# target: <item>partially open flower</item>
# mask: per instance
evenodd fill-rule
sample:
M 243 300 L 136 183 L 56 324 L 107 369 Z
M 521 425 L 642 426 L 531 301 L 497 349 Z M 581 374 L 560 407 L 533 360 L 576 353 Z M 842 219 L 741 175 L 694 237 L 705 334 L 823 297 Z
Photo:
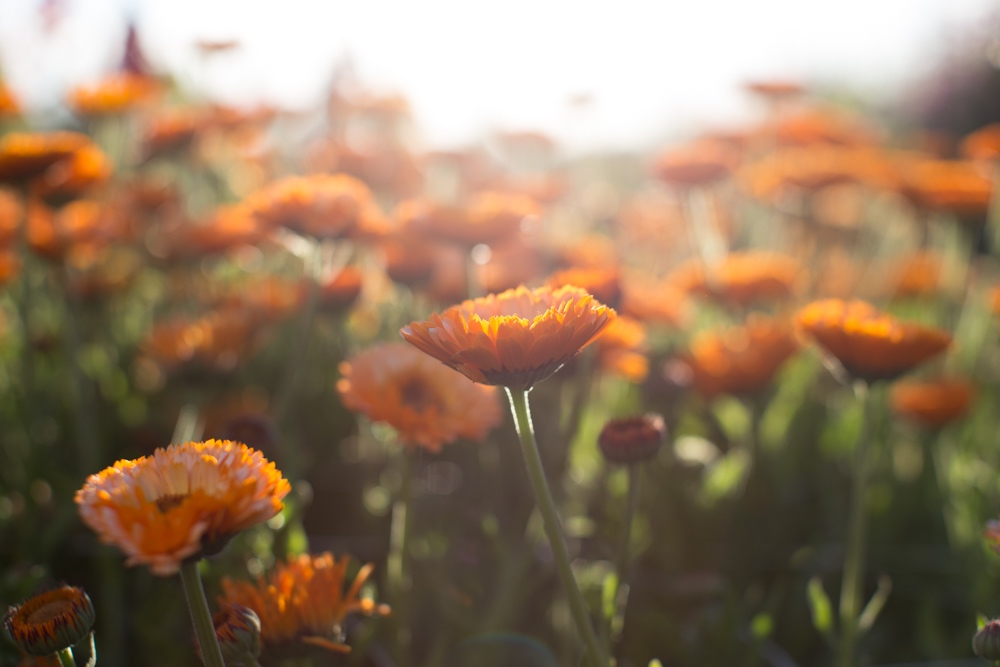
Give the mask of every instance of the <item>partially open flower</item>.
M 642 416 L 613 420 L 606 423 L 598 438 L 599 447 L 606 460 L 612 463 L 628 465 L 642 462 L 653 458 L 665 440 L 666 428 L 662 416 L 651 413 Z
M 95 612 L 89 596 L 82 588 L 64 585 L 36 595 L 19 605 L 10 607 L 2 619 L 3 627 L 13 642 L 23 651 L 33 656 L 48 656 L 75 645 L 89 634 L 95 620 Z
M 362 567 L 346 591 L 347 573 L 351 560 L 348 555 L 337 559 L 329 552 L 318 555 L 293 556 L 277 565 L 272 571 L 253 582 L 235 580 L 227 577 L 222 580 L 223 597 L 219 600 L 223 604 L 239 604 L 253 610 L 260 619 L 262 651 L 266 654 L 280 654 L 286 651 L 294 652 L 298 644 L 307 644 L 342 653 L 350 652 L 350 648 L 343 643 L 343 622 L 349 614 L 387 614 L 390 610 L 384 605 L 376 605 L 372 600 L 358 597 L 374 566 L 369 564 Z
M 869 383 L 880 380 L 892 380 L 939 354 L 951 345 L 952 336 L 944 331 L 911 323 L 904 323 L 862 301 L 847 301 L 830 299 L 812 303 L 800 311 L 797 317 L 798 327 L 819 345 L 823 350 L 836 359 L 851 376 Z
M 205 442 L 190 442 L 156 450 L 153 455 L 135 460 L 121 460 L 98 474 L 91 475 L 75 497 L 82 519 L 104 542 L 118 547 L 127 557 L 128 565 L 146 564 L 155 575 L 168 576 L 176 573 L 184 560 L 219 551 L 237 533 L 271 518 L 284 507 L 282 500 L 290 491 L 290 485 L 272 463 L 244 444 L 230 441 L 209 440 Z
M 396 429 L 403 445 L 423 447 L 433 452 L 460 437 L 481 441 L 501 420 L 502 414 L 494 388 L 476 385 L 463 376 L 409 345 L 400 342 L 377 345 L 341 364 L 342 377 L 336 385 L 346 407 L 364 414 L 373 421 L 386 423 Z
M 414 322 L 400 330 L 404 339 L 421 350 L 464 374 L 475 382 L 503 386 L 513 390 L 527 390 L 551 375 L 599 335 L 616 316 L 615 311 L 601 304 L 580 288 L 568 286 L 557 289 L 544 287 L 533 290 L 522 287 L 482 298 L 466 301 L 439 314 L 433 314 L 426 322 Z
M 230 603 L 222 605 L 220 611 L 213 615 L 213 624 L 226 667 L 252 667 L 259 664 L 257 660 L 261 651 L 260 639 L 261 631 L 260 619 L 253 610 L 243 605 Z
M 981 658 L 992 661 L 1000 661 L 1000 619 L 994 619 L 987 622 L 983 627 L 978 630 L 973 639 L 972 646 L 975 654 Z

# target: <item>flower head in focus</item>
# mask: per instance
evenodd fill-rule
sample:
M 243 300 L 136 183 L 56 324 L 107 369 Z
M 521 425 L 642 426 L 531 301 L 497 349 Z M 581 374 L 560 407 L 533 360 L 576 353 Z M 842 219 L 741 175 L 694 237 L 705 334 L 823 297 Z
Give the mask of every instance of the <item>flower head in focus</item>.
M 118 547 L 127 557 L 127 564 L 147 564 L 155 575 L 165 576 L 176 574 L 182 562 L 190 558 L 218 552 L 232 536 L 277 514 L 284 506 L 282 500 L 290 491 L 290 485 L 276 468 L 259 453 L 243 444 L 230 441 L 211 440 L 173 445 L 136 460 L 121 460 L 103 471 L 90 476 L 75 498 L 82 519 L 104 542 Z
M 95 610 L 88 595 L 83 589 L 67 585 L 63 585 L 35 595 L 19 605 L 11 606 L 3 617 L 2 624 L 10 639 L 24 652 L 33 656 L 49 656 L 78 643 L 89 634 L 95 620 Z
M 545 287 L 530 290 L 522 286 L 499 294 L 467 301 L 432 316 L 427 321 L 411 323 L 400 331 L 404 339 L 422 351 L 458 370 L 475 382 L 506 387 L 513 390 L 527 390 L 554 373 L 583 348 L 598 337 L 616 316 L 615 311 L 601 304 L 579 287 L 567 286 L 556 289 Z

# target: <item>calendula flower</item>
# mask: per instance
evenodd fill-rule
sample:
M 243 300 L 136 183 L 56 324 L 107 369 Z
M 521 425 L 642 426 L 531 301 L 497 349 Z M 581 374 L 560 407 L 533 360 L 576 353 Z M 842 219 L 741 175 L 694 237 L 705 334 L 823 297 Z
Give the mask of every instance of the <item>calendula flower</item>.
M 940 428 L 965 416 L 969 409 L 975 396 L 974 388 L 965 380 L 956 378 L 928 381 L 918 381 L 898 382 L 893 386 L 890 396 L 890 404 L 895 413 L 928 428 Z
M 69 97 L 69 105 L 74 111 L 82 116 L 101 116 L 119 114 L 130 110 L 149 99 L 157 91 L 157 84 L 149 77 L 126 73 L 119 73 L 92 84 L 78 87 L 71 91 Z
M 993 183 L 980 164 L 970 161 L 920 159 L 916 158 L 900 162 L 900 171 L 903 180 L 902 191 L 916 206 L 926 210 L 950 212 L 960 216 L 978 216 L 986 214 L 991 200 Z
M 740 154 L 731 145 L 712 141 L 700 141 L 689 146 L 668 150 L 658 157 L 653 168 L 654 173 L 657 178 L 672 186 L 686 188 L 711 185 L 728 177 L 739 164 Z
M 622 289 L 619 272 L 616 268 L 608 268 L 586 267 L 588 268 L 572 268 L 559 271 L 551 275 L 545 282 L 552 287 L 556 288 L 566 285 L 574 285 L 583 289 L 592 295 L 603 304 L 617 308 L 622 297 Z
M 48 202 L 58 203 L 67 201 L 84 195 L 87 191 L 108 181 L 113 171 L 113 166 L 107 155 L 95 145 L 87 144 L 65 159 L 60 161 L 48 168 L 40 178 L 33 191 Z
M 330 552 L 317 555 L 293 556 L 253 582 L 241 581 L 227 577 L 222 580 L 223 595 L 220 599 L 221 604 L 239 604 L 253 610 L 260 619 L 262 652 L 271 654 L 294 650 L 301 643 L 346 653 L 350 650 L 343 642 L 343 622 L 349 614 L 358 613 L 366 615 L 388 613 L 388 607 L 358 597 L 374 566 L 370 564 L 364 565 L 347 588 L 347 574 L 351 559 L 347 555 L 337 559 Z
M 382 217 L 368 187 L 357 179 L 345 174 L 315 174 L 307 176 L 294 176 L 285 178 L 270 184 L 247 199 L 247 204 L 260 220 L 273 227 L 284 227 L 297 233 L 318 238 L 339 238 L 353 235 L 366 226 L 365 218 Z
M 253 610 L 243 605 L 228 603 L 222 605 L 220 611 L 213 615 L 212 621 L 222 654 L 227 667 L 250 667 L 257 664 L 256 660 L 261 652 L 260 640 L 261 630 L 260 620 Z
M 402 238 L 392 236 L 385 239 L 380 245 L 386 273 L 394 282 L 413 287 L 422 284 L 429 280 L 434 272 L 437 258 L 437 249 L 418 234 L 409 234 Z
M 361 270 L 355 266 L 348 266 L 338 272 L 330 278 L 322 280 L 319 286 L 319 306 L 328 311 L 338 312 L 350 306 L 356 301 L 362 292 L 364 276 Z
M 64 585 L 41 593 L 18 605 L 10 607 L 3 617 L 2 624 L 9 637 L 24 652 L 33 656 L 48 656 L 75 645 L 89 634 L 95 620 L 95 611 L 87 593 L 81 588 Z
M 529 197 L 497 192 L 488 191 L 478 193 L 462 206 L 441 204 L 425 198 L 408 200 L 398 205 L 395 215 L 398 224 L 415 232 L 420 232 L 433 238 L 470 248 L 478 244 L 495 244 L 503 240 L 508 240 L 520 233 L 522 222 L 527 218 L 539 215 L 540 209 L 536 202 Z
M 966 136 L 961 143 L 961 151 L 964 156 L 974 160 L 991 161 L 1000 158 L 1000 123 L 994 123 L 981 128 Z
M 843 301 L 836 298 L 811 303 L 798 313 L 797 322 L 800 329 L 826 352 L 838 361 L 851 376 L 870 383 L 879 380 L 892 380 L 939 354 L 949 347 L 953 338 L 946 331 L 911 323 L 901 322 L 863 301 Z
M 183 150 L 189 146 L 203 124 L 204 114 L 198 110 L 185 108 L 166 110 L 148 121 L 142 135 L 141 142 L 143 156 L 147 159 L 170 152 Z
M 166 576 L 177 573 L 183 561 L 200 555 L 216 553 L 237 533 L 273 517 L 284 507 L 282 500 L 292 488 L 279 471 L 258 452 L 239 442 L 210 440 L 173 445 L 136 460 L 121 460 L 99 473 L 90 476 L 75 498 L 82 519 L 103 542 L 118 547 L 126 556 L 128 565 L 145 564 L 157 575 Z
M 439 452 L 442 446 L 460 437 L 480 441 L 500 422 L 502 415 L 495 388 L 477 385 L 470 380 L 409 345 L 400 342 L 377 345 L 341 364 L 340 369 L 342 377 L 336 385 L 346 408 L 365 414 L 371 421 L 387 423 L 395 429 L 403 445 L 423 447 L 433 452 Z
M 584 347 L 597 338 L 616 316 L 615 311 L 599 303 L 582 289 L 570 286 L 554 289 L 547 287 L 530 290 L 522 286 L 499 294 L 466 301 L 422 322 L 414 322 L 400 330 L 404 339 L 424 352 L 461 372 L 475 382 L 523 391 L 550 376 Z
M 693 295 L 706 296 L 730 305 L 744 306 L 763 301 L 786 299 L 794 295 L 802 272 L 801 265 L 793 258 L 773 253 L 748 251 L 731 253 L 717 266 L 707 269 L 698 261 L 688 262 L 674 271 L 669 279 L 679 289 Z
M 254 335 L 254 319 L 251 313 L 229 308 L 208 314 L 193 320 L 183 317 L 171 319 L 157 323 L 141 345 L 143 355 L 167 369 L 172 369 L 182 366 L 221 371 L 229 371 L 236 367 L 240 360 L 248 356 L 256 339 Z
M 68 157 L 91 143 L 86 135 L 74 132 L 24 133 L 12 132 L 0 137 L 0 182 L 14 183 L 21 182 L 39 175 L 54 164 Z
M 710 398 L 720 394 L 743 395 L 750 394 L 764 388 L 782 366 L 797 351 L 798 346 L 791 323 L 754 314 L 743 325 L 718 332 L 707 332 L 696 337 L 690 347 L 686 360 L 692 370 L 694 387 L 704 396 Z
M 839 110 L 819 107 L 798 109 L 792 113 L 784 114 L 763 129 L 764 133 L 778 143 L 786 145 L 803 145 L 820 143 L 858 146 L 875 145 L 878 141 L 876 131 L 862 119 Z
M 640 383 L 645 379 L 648 373 L 649 362 L 647 357 L 646 328 L 641 322 L 624 316 L 619 316 L 612 321 L 595 343 L 599 366 L 605 371 L 624 378 L 635 383 Z

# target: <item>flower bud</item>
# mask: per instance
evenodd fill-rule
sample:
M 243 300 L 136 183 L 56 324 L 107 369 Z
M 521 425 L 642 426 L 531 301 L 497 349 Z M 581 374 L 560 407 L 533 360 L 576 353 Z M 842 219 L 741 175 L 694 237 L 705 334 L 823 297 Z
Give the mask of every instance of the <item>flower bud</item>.
M 2 624 L 9 637 L 24 652 L 33 656 L 48 656 L 75 645 L 89 634 L 95 620 L 95 612 L 89 596 L 80 588 L 63 585 L 34 596 L 20 605 L 10 607 L 3 618 Z
M 987 622 L 975 635 L 972 642 L 972 646 L 976 655 L 982 658 L 993 661 L 1000 661 L 1000 619 L 995 619 Z
M 599 447 L 608 462 L 621 464 L 633 464 L 651 459 L 658 451 L 664 439 L 666 430 L 663 418 L 659 414 L 652 413 L 645 415 L 610 421 L 603 428 L 598 439 Z
M 258 615 L 250 608 L 237 604 L 226 604 L 213 617 L 213 623 L 225 663 L 229 667 L 249 666 L 255 664 L 261 650 L 260 645 L 261 624 Z

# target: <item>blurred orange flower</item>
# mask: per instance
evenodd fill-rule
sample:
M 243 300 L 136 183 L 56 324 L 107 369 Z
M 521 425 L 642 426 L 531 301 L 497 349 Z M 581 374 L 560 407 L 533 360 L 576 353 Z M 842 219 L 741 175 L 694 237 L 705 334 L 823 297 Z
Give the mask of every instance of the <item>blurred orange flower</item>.
M 675 287 L 689 294 L 708 297 L 730 305 L 739 305 L 743 306 L 762 301 L 788 299 L 796 293 L 802 273 L 802 268 L 794 258 L 766 252 L 748 251 L 731 253 L 715 268 L 707 271 L 699 260 L 691 260 L 672 272 L 668 279 Z
M 425 198 L 408 200 L 400 204 L 395 215 L 398 223 L 414 231 L 423 233 L 435 238 L 471 248 L 478 244 L 494 244 L 520 234 L 522 222 L 527 218 L 540 215 L 540 206 L 528 196 L 489 191 L 473 195 L 465 206 L 444 205 Z
M 645 326 L 641 323 L 628 317 L 620 316 L 613 320 L 595 342 L 596 351 L 600 367 L 606 372 L 620 376 L 634 383 L 640 383 L 646 378 L 649 368 L 649 361 L 646 354 L 647 350 L 646 340 L 647 336 Z
M 300 234 L 317 238 L 339 238 L 353 235 L 365 227 L 365 218 L 382 217 L 369 188 L 360 181 L 344 174 L 315 174 L 307 176 L 292 176 L 273 182 L 248 198 L 247 203 L 255 215 L 269 226 L 286 228 Z
M 191 144 L 198 131 L 202 127 L 205 115 L 198 110 L 186 108 L 178 108 L 162 111 L 148 121 L 140 139 L 142 155 L 147 159 L 170 152 L 182 150 Z
M 198 223 L 166 224 L 160 230 L 167 255 L 173 258 L 199 258 L 226 252 L 247 245 L 255 245 L 264 238 L 266 233 L 262 225 L 249 207 L 243 204 L 221 205 L 205 220 Z
M 80 149 L 90 144 L 89 138 L 85 135 L 73 132 L 31 133 L 11 132 L 0 137 L 0 183 L 4 182 L 11 183 L 24 181 L 40 174 L 57 162 L 68 157 Z
M 687 319 L 687 295 L 670 282 L 647 279 L 627 280 L 623 286 L 620 310 L 622 314 L 649 324 L 660 324 L 672 327 L 680 326 Z
M 388 237 L 379 243 L 382 254 L 386 273 L 394 282 L 413 287 L 429 280 L 434 271 L 437 260 L 437 250 L 425 240 L 416 234 L 405 234 Z
M 966 136 L 961 143 L 961 152 L 965 157 L 975 160 L 990 161 L 1000 158 L 1000 123 L 994 123 L 981 128 Z
M 747 395 L 763 389 L 787 360 L 799 349 L 792 324 L 788 321 L 752 314 L 743 325 L 716 332 L 708 332 L 698 335 L 691 344 L 686 360 L 693 373 L 693 383 L 697 391 L 708 399 L 720 394 Z
M 231 371 L 249 354 L 254 342 L 253 318 L 247 312 L 228 309 L 194 319 L 178 318 L 161 322 L 155 325 L 140 347 L 144 356 L 169 370 L 183 365 L 218 371 Z
M 158 84 L 148 77 L 126 73 L 119 73 L 108 77 L 91 85 L 79 86 L 71 91 L 68 98 L 69 105 L 77 113 L 83 116 L 98 116 L 119 114 L 133 109 L 144 102 L 148 101 L 158 88 Z
M 155 575 L 164 576 L 175 574 L 183 561 L 204 553 L 217 553 L 236 533 L 271 518 L 283 508 L 282 498 L 290 492 L 290 486 L 273 464 L 245 445 L 230 441 L 211 440 L 172 445 L 135 460 L 121 460 L 98 474 L 91 475 L 75 497 L 82 520 L 97 533 L 102 542 L 116 546 L 127 556 L 127 564 L 147 564 Z
M 475 382 L 503 386 L 513 390 L 526 390 L 553 374 L 567 361 L 600 335 L 616 315 L 615 311 L 601 304 L 580 288 L 567 286 L 557 289 L 544 287 L 533 290 L 522 287 L 499 294 L 466 301 L 439 314 L 433 314 L 426 322 L 414 322 L 400 330 L 403 338 L 424 352 L 461 372 Z
M 16 98 L 10 89 L 0 81 L 0 117 L 18 115 L 21 111 L 20 106 Z
M 330 311 L 339 311 L 349 306 L 355 302 L 362 292 L 364 275 L 357 266 L 348 266 L 339 271 L 336 275 L 321 282 L 319 293 L 319 306 Z
M 877 131 L 861 118 L 839 110 L 821 107 L 808 107 L 784 114 L 764 127 L 762 131 L 765 135 L 774 139 L 778 144 L 789 145 L 801 145 L 823 143 L 853 146 L 864 146 L 878 143 Z
M 372 600 L 359 597 L 362 587 L 372 573 L 374 566 L 370 564 L 362 566 L 346 590 L 347 574 L 351 560 L 347 555 L 337 559 L 329 552 L 321 554 L 293 556 L 253 582 L 239 581 L 225 576 L 222 581 L 223 596 L 219 599 L 221 604 L 239 604 L 253 610 L 260 619 L 262 652 L 267 653 L 294 650 L 296 644 L 303 643 L 343 653 L 351 651 L 343 642 L 343 622 L 349 614 L 387 614 L 390 610 L 384 605 L 376 605 Z
M 406 343 L 397 342 L 374 346 L 340 365 L 341 378 L 336 385 L 346 408 L 365 414 L 371 421 L 387 423 L 399 433 L 400 443 L 410 447 L 421 447 L 438 453 L 442 447 L 460 437 L 480 441 L 502 420 L 502 414 L 494 387 L 478 385 Z
M 843 301 L 836 298 L 811 303 L 797 314 L 797 323 L 800 329 L 813 340 L 827 353 L 836 359 L 852 377 L 869 382 L 894 379 L 944 351 L 951 344 L 952 336 L 941 330 L 910 323 L 904 323 L 862 301 Z
M 833 185 L 845 183 L 857 183 L 884 189 L 895 189 L 900 181 L 895 167 L 889 156 L 873 148 L 829 145 L 813 145 L 805 147 L 785 148 L 768 154 L 760 160 L 745 167 L 740 174 L 741 181 L 749 193 L 756 197 L 767 200 L 774 199 L 789 187 L 815 191 Z
M 711 185 L 728 177 L 738 165 L 740 160 L 740 152 L 729 144 L 708 140 L 697 142 L 691 145 L 667 150 L 656 159 L 653 169 L 654 174 L 659 180 L 676 187 L 687 188 Z
M 949 379 L 943 378 L 931 381 L 900 381 L 893 386 L 890 397 L 890 402 L 893 410 L 896 414 L 910 419 L 927 428 L 940 428 L 965 416 L 975 397 L 975 392 L 971 384 L 966 380 L 955 378 Z
M 113 240 L 123 238 L 127 233 L 127 221 L 122 211 L 111 205 L 92 200 L 75 200 L 55 212 L 40 204 L 30 206 L 27 238 L 29 246 L 35 253 L 57 262 L 76 252 L 93 250 L 92 246 L 102 246 Z
M 982 172 L 982 166 L 970 161 L 934 160 L 914 158 L 900 162 L 900 172 L 903 178 L 902 191 L 917 207 L 929 210 L 950 212 L 960 216 L 978 216 L 986 214 L 991 200 L 993 185 L 990 178 Z
M 621 299 L 622 291 L 619 273 L 616 268 L 608 268 L 606 264 L 604 268 L 572 268 L 559 271 L 551 275 L 545 282 L 551 287 L 556 288 L 566 285 L 574 285 L 583 289 L 592 295 L 600 302 L 611 307 L 618 308 Z
M 40 178 L 34 192 L 49 202 L 59 203 L 79 197 L 85 194 L 87 190 L 106 183 L 111 177 L 113 166 L 107 155 L 95 145 L 87 144 L 74 152 L 71 156 L 50 166 Z

